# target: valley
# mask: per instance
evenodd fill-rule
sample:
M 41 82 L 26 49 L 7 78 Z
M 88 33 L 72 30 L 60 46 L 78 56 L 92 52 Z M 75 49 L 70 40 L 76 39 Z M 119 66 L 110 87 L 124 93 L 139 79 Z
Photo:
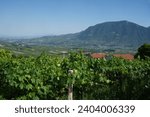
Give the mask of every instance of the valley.
M 51 36 L 45 36 L 33 38 L 25 39 L 26 38 L 20 39 L 6 39 L 0 38 L 0 48 L 5 48 L 13 51 L 14 53 L 19 54 L 30 55 L 28 54 L 34 55 L 38 55 L 43 52 L 45 52 L 53 55 L 56 54 L 58 55 L 66 53 L 73 51 L 79 51 L 81 50 L 87 52 L 96 53 L 94 52 L 115 53 L 136 53 L 137 48 L 143 44 L 146 43 L 150 43 L 150 28 L 141 26 L 135 23 L 124 20 L 122 21 L 106 22 L 94 25 L 89 27 L 85 30 L 77 33 L 68 34 Z

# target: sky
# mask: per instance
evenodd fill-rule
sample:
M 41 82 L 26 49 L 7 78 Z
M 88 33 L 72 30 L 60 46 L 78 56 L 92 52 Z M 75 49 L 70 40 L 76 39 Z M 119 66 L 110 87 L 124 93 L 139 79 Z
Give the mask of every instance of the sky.
M 146 27 L 150 26 L 150 0 L 0 0 L 0 37 L 3 36 L 28 36 L 51 35 L 56 35 L 63 34 L 80 32 L 80 31 L 84 30 L 90 26 L 100 23 L 101 23 L 109 21 L 114 21 L 127 20 L 138 24 Z

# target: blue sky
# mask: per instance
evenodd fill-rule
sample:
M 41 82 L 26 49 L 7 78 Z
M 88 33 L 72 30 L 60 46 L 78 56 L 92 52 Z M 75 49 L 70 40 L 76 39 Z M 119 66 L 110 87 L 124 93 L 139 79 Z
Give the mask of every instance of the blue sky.
M 32 36 L 41 35 L 62 34 L 79 32 L 81 31 L 92 25 L 108 21 L 113 21 L 126 20 L 137 23 L 143 26 L 150 26 L 150 0 L 0 0 L 0 36 Z

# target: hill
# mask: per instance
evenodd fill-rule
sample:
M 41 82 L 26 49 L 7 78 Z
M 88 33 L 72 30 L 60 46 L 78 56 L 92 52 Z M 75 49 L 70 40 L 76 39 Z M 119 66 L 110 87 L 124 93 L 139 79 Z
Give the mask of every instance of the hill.
M 136 49 L 141 45 L 145 43 L 150 43 L 150 27 L 146 27 L 138 25 L 138 24 L 127 21 L 115 21 L 113 22 L 106 22 L 98 24 L 97 25 L 88 27 L 86 30 L 79 32 L 79 33 L 54 36 L 47 36 L 25 40 L 20 40 L 15 43 L 21 43 L 29 45 L 44 45 L 55 47 L 74 48 L 82 48 L 87 49 L 104 50 L 132 50 Z
M 107 44 L 113 43 L 115 45 L 133 45 L 131 46 L 142 45 L 140 44 L 150 42 L 150 32 L 148 28 L 144 27 L 134 23 L 126 21 L 120 21 L 116 22 L 107 22 L 100 24 L 95 25 L 88 28 L 84 31 L 80 33 L 79 38 L 81 40 L 89 40 L 87 41 L 95 40 L 100 42 L 109 43 Z

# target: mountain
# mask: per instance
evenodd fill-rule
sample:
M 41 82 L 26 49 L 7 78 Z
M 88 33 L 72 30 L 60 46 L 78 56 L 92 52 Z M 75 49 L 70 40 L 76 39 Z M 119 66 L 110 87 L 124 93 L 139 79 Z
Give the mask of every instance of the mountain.
M 85 30 L 78 33 L 73 34 L 69 34 L 56 36 L 46 36 L 38 38 L 34 38 L 29 40 L 19 41 L 26 44 L 35 45 L 39 45 L 58 46 L 71 48 L 75 48 L 98 49 L 104 49 L 102 50 L 109 49 L 126 49 L 130 48 L 135 49 L 141 45 L 145 43 L 150 43 L 150 27 L 146 27 L 138 25 L 138 24 L 127 21 L 115 21 L 113 22 L 106 22 L 98 24 L 89 27 Z
M 150 42 L 150 32 L 147 28 L 131 22 L 125 21 L 120 21 L 116 22 L 107 22 L 95 25 L 88 28 L 84 31 L 80 33 L 81 34 L 77 37 L 81 40 L 86 40 L 90 41 L 91 40 L 95 40 L 99 42 L 112 43 L 116 45 L 120 44 L 123 45 L 128 44 L 126 45 L 132 44 L 134 47 L 134 45 L 138 45 L 142 43 Z

